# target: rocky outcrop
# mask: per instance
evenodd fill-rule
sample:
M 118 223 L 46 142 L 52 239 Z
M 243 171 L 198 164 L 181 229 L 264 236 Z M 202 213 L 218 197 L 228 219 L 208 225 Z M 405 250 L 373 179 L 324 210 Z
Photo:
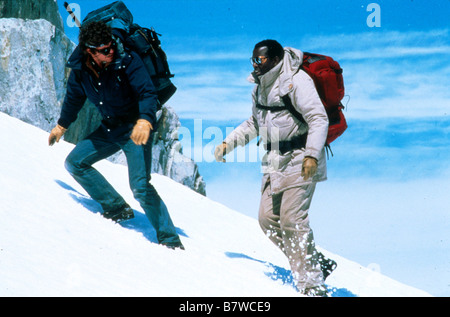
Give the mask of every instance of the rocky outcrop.
M 152 171 L 167 176 L 180 183 L 194 189 L 201 194 L 206 195 L 206 185 L 202 177 L 199 172 L 197 164 L 189 158 L 183 155 L 180 141 L 178 137 L 178 132 L 181 125 L 178 117 L 175 111 L 170 107 L 165 106 L 158 113 L 159 118 L 157 131 L 154 136 Z
M 0 19 L 0 110 L 10 115 L 48 131 L 52 128 L 58 117 L 64 96 L 67 75 L 64 63 L 74 48 L 74 44 L 66 37 L 64 33 L 46 20 L 27 20 L 12 18 L 8 19 Z
M 62 31 L 63 29 L 63 22 L 61 17 L 58 12 L 58 9 L 56 0 L 2 0 L 0 3 L 0 18 L 15 18 L 36 20 L 37 19 L 44 19 L 50 22 L 57 28 Z
M 61 18 L 57 10 L 55 0 L 24 0 L 16 1 L 0 1 L 0 27 L 0 110 L 10 115 L 48 131 L 56 124 L 64 97 L 67 83 L 68 73 L 65 64 L 76 45 L 68 39 L 63 32 Z M 152 172 L 165 175 L 185 185 L 206 196 L 205 184 L 194 161 L 183 155 L 181 145 L 178 139 L 178 131 L 180 123 L 174 110 L 170 107 L 164 107 L 158 114 L 159 121 L 158 128 L 154 133 L 152 167 Z M 97 109 L 88 101 L 80 113 L 76 122 L 72 124 L 65 136 L 65 140 L 70 142 L 75 143 L 98 127 L 101 119 Z M 120 152 L 111 159 L 118 163 L 125 163 L 124 155 Z M 5 18 L 11 16 L 15 18 Z

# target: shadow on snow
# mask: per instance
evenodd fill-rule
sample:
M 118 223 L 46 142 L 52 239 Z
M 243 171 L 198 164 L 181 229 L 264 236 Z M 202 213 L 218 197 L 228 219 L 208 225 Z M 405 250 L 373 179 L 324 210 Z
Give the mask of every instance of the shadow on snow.
M 136 231 L 142 233 L 142 235 L 152 243 L 158 243 L 156 235 L 156 232 L 145 214 L 134 209 L 133 209 L 135 217 L 132 219 L 119 223 L 122 227 Z M 84 195 L 66 183 L 60 180 L 55 180 L 56 183 L 66 190 L 71 191 L 69 194 L 71 198 L 88 210 L 94 213 L 102 214 L 103 211 L 101 205 L 88 196 Z M 176 232 L 181 236 L 188 237 L 185 232 L 181 229 L 176 227 Z M 110 220 L 104 219 L 110 221 Z
M 264 264 L 269 270 L 263 273 L 274 281 L 281 281 L 283 285 L 287 285 L 297 290 L 293 277 L 290 270 L 284 268 L 265 261 L 259 260 L 246 255 L 241 253 L 229 252 L 225 252 L 225 255 L 230 258 L 237 258 L 250 260 L 258 262 Z M 352 292 L 344 288 L 339 288 L 331 287 L 327 286 L 329 293 L 331 297 L 357 297 Z

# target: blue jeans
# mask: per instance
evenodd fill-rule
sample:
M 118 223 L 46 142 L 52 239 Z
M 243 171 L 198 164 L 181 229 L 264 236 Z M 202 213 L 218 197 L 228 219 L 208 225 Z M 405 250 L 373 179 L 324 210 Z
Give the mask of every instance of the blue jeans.
M 169 214 L 166 206 L 150 182 L 152 144 L 150 138 L 146 145 L 138 146 L 130 139 L 132 125 L 109 130 L 102 126 L 84 140 L 78 143 L 66 159 L 65 164 L 66 169 L 94 200 L 101 204 L 104 212 L 115 210 L 126 205 L 125 200 L 92 165 L 97 162 L 110 156 L 121 149 L 125 154 L 127 161 L 129 177 L 129 183 L 134 196 L 140 204 L 151 224 L 155 229 L 159 243 L 170 246 L 178 246 L 181 242 Z

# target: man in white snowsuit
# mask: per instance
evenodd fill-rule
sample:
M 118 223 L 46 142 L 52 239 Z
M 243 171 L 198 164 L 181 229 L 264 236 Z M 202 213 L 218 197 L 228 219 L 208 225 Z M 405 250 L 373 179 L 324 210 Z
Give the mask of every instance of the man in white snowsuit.
M 262 192 L 259 214 L 259 223 L 265 234 L 287 255 L 298 290 L 306 295 L 326 296 L 326 288 L 324 284 L 324 276 L 330 273 L 322 269 L 319 261 L 324 261 L 322 254 L 316 251 L 312 231 L 310 227 L 308 214 L 316 183 L 326 180 L 326 164 L 324 147 L 328 130 L 328 117 L 316 90 L 313 80 L 300 68 L 303 58 L 303 52 L 292 48 L 284 48 L 275 40 L 265 40 L 255 45 L 251 61 L 255 71 L 248 79 L 256 84 L 252 94 L 253 100 L 252 116 L 227 136 L 223 143 L 216 148 L 215 155 L 217 161 L 224 161 L 223 156 L 231 151 L 237 146 L 243 146 L 259 135 L 267 151 L 262 160 L 263 169 Z M 286 106 L 284 96 L 288 97 L 293 106 L 304 118 L 303 122 L 298 120 Z

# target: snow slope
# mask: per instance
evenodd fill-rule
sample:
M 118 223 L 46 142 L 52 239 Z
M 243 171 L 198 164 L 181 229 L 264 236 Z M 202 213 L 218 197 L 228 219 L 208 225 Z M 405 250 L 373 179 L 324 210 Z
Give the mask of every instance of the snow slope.
M 63 141 L 50 148 L 47 144 L 48 133 L 0 112 L 0 144 L 2 151 L 0 158 L 0 216 L 0 296 L 212 296 L 291 297 L 300 296 L 294 288 L 287 261 L 282 254 L 263 234 L 256 220 L 217 203 L 164 176 L 152 175 L 152 182 L 166 203 L 187 250 L 171 250 L 156 244 L 154 233 L 138 203 L 134 200 L 128 186 L 127 167 L 103 161 L 95 165 L 135 209 L 136 218 L 119 225 L 103 218 L 100 213 L 101 209 L 67 173 L 63 165 L 65 157 L 74 146 Z M 427 293 L 400 283 L 370 269 L 324 250 L 320 250 L 338 262 L 338 268 L 326 281 L 333 296 L 401 296 L 426 297 Z

